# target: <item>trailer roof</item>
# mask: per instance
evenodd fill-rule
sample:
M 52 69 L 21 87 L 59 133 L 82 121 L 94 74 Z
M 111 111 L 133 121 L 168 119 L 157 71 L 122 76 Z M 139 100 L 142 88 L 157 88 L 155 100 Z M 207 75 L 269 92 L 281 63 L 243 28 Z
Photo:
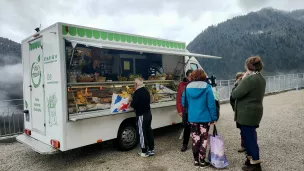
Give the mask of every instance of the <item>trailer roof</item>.
M 214 56 L 208 55 L 199 54 L 191 53 L 187 50 L 175 51 L 171 50 L 147 47 L 140 47 L 130 44 L 123 44 L 125 45 L 103 42 L 102 42 L 90 40 L 75 38 L 66 37 L 65 39 L 70 42 L 76 44 L 81 44 L 100 48 L 113 49 L 130 51 L 141 52 L 150 53 L 163 54 L 181 56 L 185 56 L 202 58 L 206 58 L 221 59 L 221 57 Z
M 63 37 L 67 40 L 75 43 L 84 44 L 92 46 L 105 48 L 141 52 L 155 53 L 160 54 L 166 54 L 182 56 L 191 56 L 203 58 L 213 58 L 220 59 L 221 57 L 191 53 L 187 51 L 185 42 L 174 41 L 137 35 L 130 34 L 110 31 L 106 30 L 97 29 L 74 25 L 62 23 L 61 24 L 62 33 Z

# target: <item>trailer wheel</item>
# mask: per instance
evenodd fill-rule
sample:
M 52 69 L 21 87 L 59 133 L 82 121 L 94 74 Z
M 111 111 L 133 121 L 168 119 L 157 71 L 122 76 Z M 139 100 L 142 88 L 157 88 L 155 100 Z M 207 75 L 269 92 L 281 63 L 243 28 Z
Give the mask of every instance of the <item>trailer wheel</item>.
M 118 132 L 117 141 L 118 148 L 123 151 L 127 151 L 133 149 L 138 143 L 138 137 L 136 132 L 136 128 L 135 124 L 127 123 L 123 123 L 120 127 Z

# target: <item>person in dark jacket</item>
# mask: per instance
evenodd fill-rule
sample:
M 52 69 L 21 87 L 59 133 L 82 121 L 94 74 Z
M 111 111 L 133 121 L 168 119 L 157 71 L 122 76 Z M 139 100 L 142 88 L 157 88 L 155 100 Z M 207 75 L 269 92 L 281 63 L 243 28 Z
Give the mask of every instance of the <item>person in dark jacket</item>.
M 211 85 L 205 82 L 206 78 L 206 73 L 202 70 L 195 70 L 191 75 L 191 83 L 188 84 L 184 92 L 183 91 L 182 101 L 183 107 L 187 102 L 188 108 L 188 120 L 191 125 L 191 137 L 193 142 L 192 147 L 194 159 L 194 165 L 197 167 L 205 167 L 209 165 L 209 163 L 205 161 L 208 138 L 208 135 L 210 124 L 215 122 L 217 119 L 217 113 L 216 108 L 215 99 Z
M 244 74 L 243 72 L 238 72 L 236 75 L 236 82 L 234 84 L 234 88 L 233 86 L 232 91 L 237 87 L 239 82 L 242 78 Z M 246 148 L 245 150 L 243 139 L 241 135 L 241 148 L 237 151 L 241 153 L 246 151 Z M 231 94 L 230 99 L 230 103 L 232 107 L 233 111 L 235 111 L 235 100 L 232 96 Z M 236 127 L 239 128 L 240 128 L 239 124 L 237 123 L 236 122 Z
M 247 157 L 245 165 L 242 169 L 245 171 L 261 171 L 261 163 L 259 153 L 259 147 L 257 142 L 256 129 L 258 128 L 263 115 L 263 100 L 265 92 L 266 85 L 266 81 L 260 72 L 263 68 L 263 64 L 261 58 L 257 56 L 247 58 L 245 64 L 247 71 L 244 75 L 242 79 L 232 93 L 232 98 L 236 99 L 235 114 L 235 121 L 240 125 L 241 133 L 247 153 Z
M 136 78 L 134 82 L 134 88 L 136 89 L 133 95 L 133 97 L 132 101 L 130 105 L 135 111 L 136 115 L 137 130 L 140 138 L 140 143 L 141 149 L 142 151 L 138 154 L 142 157 L 146 157 L 155 155 L 154 148 L 154 140 L 153 131 L 151 127 L 152 120 L 152 116 L 150 108 L 150 94 L 148 90 L 144 87 L 143 80 L 142 78 Z
M 182 117 L 183 117 L 184 107 L 183 109 L 182 102 L 182 95 L 184 90 L 188 84 L 191 80 L 191 77 L 190 77 L 193 70 L 188 70 L 186 73 L 186 77 L 182 80 L 184 81 L 180 83 L 178 87 L 176 99 L 176 106 L 178 114 Z M 183 124 L 184 128 L 183 137 L 183 141 L 181 151 L 184 152 L 187 150 L 188 146 L 188 144 L 190 136 L 191 128 L 190 130 L 190 125 L 189 123 L 185 123 Z

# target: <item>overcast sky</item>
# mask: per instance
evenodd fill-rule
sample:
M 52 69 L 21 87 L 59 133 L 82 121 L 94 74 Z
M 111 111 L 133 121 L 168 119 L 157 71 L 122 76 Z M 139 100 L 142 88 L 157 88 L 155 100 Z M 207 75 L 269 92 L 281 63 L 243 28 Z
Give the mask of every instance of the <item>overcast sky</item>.
M 286 10 L 291 10 L 304 8 L 304 0 L 206 0 L 53 0 L 49 1 L 45 0 L 0 0 L 0 37 L 5 37 L 18 42 L 34 33 L 34 29 L 41 24 L 42 29 L 56 22 L 62 22 L 117 31 L 182 41 L 189 43 L 197 35 L 208 26 L 222 22 L 235 16 L 258 10 L 264 7 L 271 7 Z

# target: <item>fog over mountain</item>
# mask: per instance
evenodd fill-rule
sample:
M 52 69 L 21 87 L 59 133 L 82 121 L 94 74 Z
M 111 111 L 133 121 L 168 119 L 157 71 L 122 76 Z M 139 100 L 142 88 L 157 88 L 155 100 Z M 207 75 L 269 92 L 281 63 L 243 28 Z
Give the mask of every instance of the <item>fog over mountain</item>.
M 22 74 L 21 53 L 21 46 L 20 44 L 5 38 L 0 38 L 0 100 L 14 99 L 18 99 L 22 98 Z

